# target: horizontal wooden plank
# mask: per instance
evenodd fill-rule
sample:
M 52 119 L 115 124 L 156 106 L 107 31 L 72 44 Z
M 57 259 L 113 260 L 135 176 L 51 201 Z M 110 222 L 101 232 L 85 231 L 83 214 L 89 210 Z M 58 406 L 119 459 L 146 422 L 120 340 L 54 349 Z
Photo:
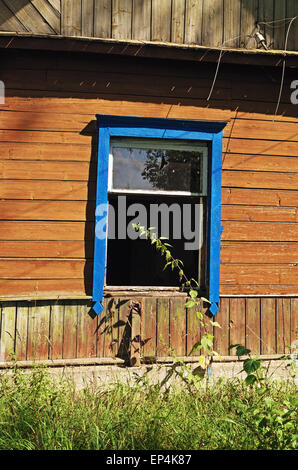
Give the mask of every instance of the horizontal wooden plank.
M 27 161 L 5 160 L 0 160 L 0 179 L 42 180 L 82 181 L 95 180 L 96 178 L 96 169 L 94 164 L 91 171 L 89 162 L 50 162 L 46 161 L 42 162 L 38 161 Z
M 5 220 L 42 220 L 47 221 L 51 220 L 56 221 L 83 221 L 87 220 L 94 221 L 95 205 L 94 201 L 70 201 L 24 200 L 0 200 L 0 219 Z M 221 216 L 223 221 L 280 222 L 298 222 L 298 209 L 295 207 L 281 207 L 233 205 L 222 205 Z
M 298 243 L 296 242 L 289 243 L 265 242 L 249 242 L 251 243 L 240 242 L 236 243 L 223 241 L 221 245 L 221 252 L 220 257 L 222 262 L 227 264 L 230 263 L 254 263 L 285 264 L 283 263 L 289 264 L 298 261 Z
M 298 244 L 294 242 L 289 243 L 257 242 L 222 242 L 221 249 L 221 259 L 223 263 L 258 263 L 258 262 L 274 264 L 289 264 L 298 261 Z M 0 258 L 35 258 L 93 258 L 93 244 L 91 240 L 87 242 L 81 241 L 30 241 L 32 240 L 20 241 L 17 240 L 11 241 L 2 240 L 0 246 Z
M 61 144 L 63 143 L 83 145 L 91 145 L 91 141 L 92 137 L 89 135 L 84 135 L 78 132 L 54 132 L 38 131 L 16 130 L 0 130 L 0 140 L 3 142 L 27 142 L 46 143 Z
M 150 96 L 164 96 L 194 98 L 203 98 L 207 97 L 210 89 L 210 79 L 201 78 L 198 82 L 197 77 L 188 77 L 190 78 L 147 74 L 149 75 L 136 76 L 135 74 L 125 73 L 125 69 L 120 73 L 88 72 L 77 70 L 52 70 L 44 71 L 27 69 L 17 74 L 9 70 L 3 70 L 1 73 L 1 79 L 7 84 L 6 89 L 15 90 L 19 89 L 23 90 L 57 91 L 71 93 L 89 94 L 95 98 L 96 94 L 119 94 Z M 231 99 L 231 82 L 219 78 L 218 82 L 218 86 L 214 92 L 213 99 Z
M 13 299 L 22 297 L 32 299 L 40 297 L 47 299 L 60 298 L 66 297 L 73 298 L 80 296 L 92 295 L 91 283 L 83 279 L 35 280 L 24 279 L 18 280 L 12 280 L 0 279 L 0 298 L 9 298 Z M 280 296 L 287 295 L 298 296 L 297 285 L 291 285 L 287 284 L 283 285 L 262 284 L 256 285 L 248 284 L 242 285 L 221 285 L 220 290 L 220 295 L 252 295 L 256 296 L 261 295 L 273 295 Z
M 0 277 L 10 279 L 82 279 L 85 277 L 91 277 L 93 262 L 82 260 L 48 260 L 9 259 L 1 260 L 0 258 Z
M 90 157 L 92 149 L 88 146 L 68 144 L 48 144 L 29 142 L 6 142 L 0 142 L 0 159 L 25 160 L 36 160 L 40 161 L 44 160 L 71 161 L 90 161 Z
M 239 221 L 260 221 L 267 222 L 271 221 L 282 222 L 298 222 L 298 208 L 296 207 L 291 208 L 279 207 L 257 206 L 222 205 L 221 214 L 222 220 L 226 220 L 230 221 L 234 220 Z
M 226 187 L 233 187 L 275 189 L 292 189 L 298 190 L 298 173 L 289 173 L 267 172 L 241 171 L 232 171 L 224 170 L 222 176 L 222 185 Z M 298 149 L 298 143 L 297 145 L 297 151 Z
M 246 138 L 249 136 L 250 139 L 264 139 L 273 140 L 294 141 L 298 141 L 298 123 L 288 123 L 268 121 L 256 120 L 233 119 L 230 125 L 232 129 L 232 136 L 235 138 Z
M 297 285 L 298 277 L 298 266 L 290 265 L 285 265 L 263 264 L 221 264 L 221 285 L 261 284 L 284 285 Z
M 49 222 L 5 221 L 0 223 L 0 240 L 22 240 L 43 241 L 54 240 L 61 241 L 66 240 L 77 241 L 92 240 L 94 236 L 94 223 L 74 222 Z
M 33 241 L 29 240 L 25 241 L 9 241 L 1 240 L 0 247 L 0 258 L 45 258 L 88 258 L 92 259 L 94 253 L 92 240 L 88 242 L 82 241 Z
M 267 79 L 266 85 L 260 81 L 260 83 L 254 83 L 248 76 L 245 81 L 239 80 L 234 80 L 232 90 L 232 98 L 238 100 L 246 100 L 258 102 L 259 101 L 266 101 L 276 103 L 279 95 L 280 87 L 280 83 L 277 79 L 274 84 L 272 81 Z M 282 90 L 281 97 L 281 102 L 286 103 L 291 103 L 290 92 L 289 88 L 285 86 Z
M 279 156 L 255 155 L 245 154 L 243 155 L 239 154 L 235 154 L 225 153 L 223 156 L 223 170 L 235 170 L 258 171 L 274 171 L 280 173 L 287 173 L 294 172 L 298 173 L 298 158 L 296 157 Z
M 8 108 L 0 113 L 0 129 L 17 129 L 36 130 L 66 131 L 81 132 L 95 117 L 94 112 L 87 114 L 80 114 L 79 104 L 76 113 L 72 114 L 53 112 L 46 108 L 43 112 L 30 111 L 13 111 Z M 290 141 L 298 141 L 298 123 L 284 122 L 275 122 L 260 120 L 255 120 L 233 119 L 224 130 L 224 137 L 242 138 L 259 139 Z M 228 110 L 224 111 L 218 110 L 204 109 L 204 117 L 199 109 L 192 110 L 180 105 L 180 108 L 176 105 L 171 110 L 171 117 L 176 118 L 180 117 L 183 111 L 183 117 L 202 119 L 207 116 L 211 119 L 217 113 L 216 119 L 219 119 L 224 117 L 230 119 L 232 112 Z M 115 104 L 107 101 L 104 106 L 113 113 L 115 108 Z M 158 115 L 165 114 L 160 109 Z M 65 102 L 65 108 L 68 106 Z M 164 104 L 161 108 L 165 108 Z M 137 103 L 134 107 L 137 108 Z
M 22 200 L 26 199 L 35 200 L 53 200 L 78 201 L 95 200 L 95 184 L 92 183 L 88 186 L 87 182 L 65 181 L 47 181 L 46 185 L 38 181 L 29 181 L 1 180 L 0 185 L 1 199 L 15 199 Z M 223 205 L 231 204 L 236 205 L 245 205 L 250 204 L 256 206 L 289 207 L 297 207 L 297 193 L 294 191 L 250 189 L 222 188 L 222 201 Z
M 95 185 L 91 185 L 88 187 L 88 182 L 64 181 L 46 181 L 48 182 L 29 180 L 0 180 L 0 194 L 3 199 L 32 199 L 44 200 L 48 199 L 53 200 L 80 200 L 95 199 Z
M 298 156 L 298 146 L 296 142 L 279 141 L 271 140 L 259 140 L 239 138 L 240 139 L 234 138 L 224 138 L 223 143 L 223 152 L 238 153 L 246 154 L 249 148 L 249 154 L 262 155 L 292 156 Z
M 281 242 L 286 241 L 298 241 L 298 224 L 294 223 L 252 222 L 224 221 L 223 224 L 224 229 L 222 233 L 222 241 L 277 241 Z
M 94 204 L 88 206 L 88 203 L 81 201 L 40 201 L 0 200 L 0 220 L 42 220 L 47 221 L 51 220 L 56 221 L 85 221 L 87 217 L 89 220 L 94 220 L 95 208 Z
M 76 113 L 72 114 L 64 113 L 38 112 L 34 112 L 34 106 L 32 111 L 9 111 L 10 105 L 6 111 L 0 111 L 0 129 L 18 129 L 35 130 L 66 131 L 71 131 L 76 132 L 80 131 L 86 127 L 92 119 L 96 119 L 94 114 L 80 114 Z M 33 98 L 32 102 L 37 102 Z M 68 106 L 65 102 L 65 108 Z M 9 97 L 7 102 L 10 103 Z
M 255 189 L 222 188 L 222 204 L 245 205 L 249 204 L 253 206 L 270 206 L 293 207 L 297 207 L 297 194 L 295 191 L 277 190 Z
M 69 298 L 77 296 L 83 296 L 91 294 L 90 282 L 87 288 L 84 279 L 78 279 L 40 280 L 36 279 L 36 280 L 23 279 L 19 280 L 7 280 L 0 279 L 0 298 L 12 298 L 22 297 L 34 299 L 38 297 L 42 297 L 46 299 L 50 299 L 67 296 Z
M 146 99 L 143 95 L 134 96 L 133 100 L 128 96 L 123 94 L 120 99 L 118 95 L 108 94 L 104 99 L 96 97 L 83 100 L 78 98 L 62 96 L 58 97 L 49 92 L 46 98 L 42 92 L 35 92 L 33 97 L 29 100 L 16 91 L 15 96 L 11 93 L 6 96 L 5 105 L 0 105 L 0 109 L 19 112 L 45 113 L 66 114 L 94 116 L 95 112 L 114 114 L 115 107 L 121 115 L 132 115 L 179 118 L 195 119 L 226 120 L 237 117 L 242 119 L 260 120 L 280 122 L 293 122 L 298 123 L 298 119 L 293 111 L 293 105 L 289 106 L 281 105 L 279 114 L 274 117 L 274 105 L 265 103 L 249 103 L 224 101 L 216 100 L 216 102 L 196 99 L 185 98 L 177 100 L 170 97 L 164 100 L 155 101 L 151 99 Z M 28 123 L 29 126 L 41 126 L 42 121 L 48 130 L 49 124 L 40 118 L 38 122 Z M 61 125 L 65 125 L 67 117 L 62 117 Z M 55 130 L 67 130 L 63 128 L 59 129 L 59 120 Z M 146 101 L 146 107 L 143 106 Z

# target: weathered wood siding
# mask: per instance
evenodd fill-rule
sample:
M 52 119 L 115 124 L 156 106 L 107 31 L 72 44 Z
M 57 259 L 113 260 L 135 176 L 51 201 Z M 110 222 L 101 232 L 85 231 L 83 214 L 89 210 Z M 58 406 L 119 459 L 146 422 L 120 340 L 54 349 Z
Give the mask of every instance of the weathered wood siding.
M 118 358 L 133 364 L 130 359 L 161 358 L 178 356 L 183 357 L 189 354 L 193 346 L 200 338 L 200 326 L 194 309 L 185 310 L 184 306 L 185 300 L 177 297 L 165 298 L 139 298 L 132 301 L 126 298 L 105 299 L 105 311 L 100 318 L 90 316 L 92 303 L 88 301 L 16 302 L 0 302 L 0 363 L 11 360 L 13 356 L 19 361 L 94 358 Z M 298 298 L 242 298 L 222 298 L 217 319 L 222 329 L 209 327 L 215 338 L 215 350 L 223 356 L 230 356 L 229 345 L 234 344 L 243 344 L 255 354 L 272 356 L 291 352 L 289 347 L 296 340 Z M 139 301 L 139 308 L 134 310 L 135 301 Z
M 297 0 L 60 0 L 0 0 L 0 31 L 31 32 L 37 34 L 61 34 L 67 36 L 76 36 L 121 39 L 130 39 L 203 45 L 208 46 L 219 46 L 223 44 L 228 47 L 255 48 L 257 43 L 251 36 L 255 31 L 255 25 L 257 21 L 261 23 L 261 28 L 270 49 L 284 49 L 287 29 L 291 18 L 298 14 Z M 297 21 L 292 24 L 288 40 L 288 50 L 298 50 L 298 26 Z
M 280 80 L 280 67 L 259 69 L 250 66 L 223 64 L 211 100 L 207 101 L 215 70 L 214 64 L 162 62 L 135 58 L 119 58 L 50 53 L 1 51 L 1 78 L 6 84 L 6 101 L 0 108 L 0 293 L 3 299 L 72 297 L 91 296 L 97 145 L 95 113 L 208 120 L 228 120 L 224 132 L 222 206 L 221 295 L 298 295 L 298 226 L 297 222 L 298 178 L 298 128 L 297 107 L 290 102 L 290 82 L 298 77 L 288 68 L 279 112 L 273 121 Z

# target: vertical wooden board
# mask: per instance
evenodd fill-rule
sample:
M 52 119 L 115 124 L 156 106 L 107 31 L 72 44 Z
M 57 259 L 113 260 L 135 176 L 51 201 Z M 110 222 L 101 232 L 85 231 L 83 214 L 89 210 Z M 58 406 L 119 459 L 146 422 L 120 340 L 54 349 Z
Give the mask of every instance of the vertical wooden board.
M 170 308 L 169 299 L 160 297 L 157 301 L 157 334 L 156 343 L 157 341 L 156 349 L 156 353 L 157 357 L 169 356 L 170 352 L 169 333 L 170 333 L 169 328 L 169 322 Z
M 291 337 L 291 298 L 277 298 L 276 301 L 276 353 L 290 353 Z
M 15 334 L 16 312 L 16 304 L 9 302 L 3 302 L 1 312 L 1 327 L 0 350 L 0 361 L 7 361 L 12 360 L 15 352 Z
M 88 37 L 92 37 L 94 32 L 93 26 L 94 22 L 94 0 L 82 0 L 82 26 L 81 24 L 82 30 L 82 36 Z
M 256 298 L 247 298 L 246 301 L 246 347 L 251 350 L 253 354 L 260 354 L 261 343 L 260 320 L 260 299 Z
M 144 298 L 143 301 L 142 317 L 141 322 L 141 330 L 142 352 L 142 357 L 149 357 L 156 356 L 156 328 L 157 306 L 157 302 L 156 298 Z
M 52 6 L 48 1 L 40 0 L 31 0 L 31 2 L 35 7 L 36 9 L 44 19 L 46 23 L 48 23 L 52 29 L 52 30 L 58 34 L 60 34 L 60 15 L 57 10 L 57 9 L 52 7 Z
M 286 2 L 283 0 L 275 0 L 274 13 L 274 21 L 277 22 L 273 24 L 274 28 L 272 28 L 274 32 L 274 49 L 277 50 L 284 50 L 285 46 L 285 28 L 286 22 L 284 21 L 278 21 L 286 18 Z
M 291 335 L 290 340 L 292 345 L 296 340 L 297 342 L 298 330 L 298 298 L 292 298 L 291 301 Z
M 239 47 L 240 43 L 240 28 L 241 6 L 241 0 L 234 1 L 236 0 L 225 0 L 224 3 L 224 47 Z
M 222 356 L 226 356 L 230 355 L 229 346 L 229 313 L 230 307 L 229 302 L 229 298 L 220 298 L 220 307 L 218 312 L 214 320 L 219 323 L 221 328 L 215 327 L 214 330 L 214 350 Z
M 130 344 L 132 335 L 131 326 L 132 328 L 131 321 L 131 312 L 130 301 L 127 299 L 117 299 L 117 307 L 119 311 L 118 336 L 118 340 L 116 356 L 128 362 L 130 355 Z
M 171 38 L 171 42 L 178 43 L 184 43 L 185 10 L 185 0 L 173 0 L 172 3 L 172 15 Z
M 134 39 L 141 40 L 150 41 L 151 29 L 151 0 L 133 0 L 133 6 L 132 29 L 132 38 Z
M 185 30 L 184 39 L 185 43 L 189 44 L 193 44 L 202 45 L 202 11 L 203 1 L 193 0 L 186 0 L 185 7 Z
M 257 20 L 258 16 L 258 0 L 242 0 L 241 7 L 241 47 L 248 48 L 246 49 L 256 48 L 256 43 L 255 39 L 250 37 L 254 32 L 256 27 L 255 24 Z
M 132 24 L 132 0 L 112 0 L 112 37 L 116 39 L 130 39 L 132 30 L 131 28 Z
M 197 313 L 200 309 L 197 307 L 187 308 L 186 327 L 187 332 L 186 337 L 186 356 L 190 353 L 195 344 L 199 342 L 201 337 L 201 331 L 200 322 Z M 192 353 L 192 356 L 200 355 L 201 352 L 197 350 Z
M 27 344 L 28 326 L 28 322 L 29 306 L 28 302 L 17 302 L 16 321 L 15 345 L 15 353 L 17 361 L 25 361 L 27 358 Z
M 185 298 L 171 298 L 170 301 L 170 347 L 173 355 L 178 356 L 185 356 L 186 352 L 186 319 Z
M 163 0 L 162 2 L 159 0 L 152 0 L 152 15 L 151 38 L 152 41 L 166 42 L 170 42 L 171 38 L 171 0 Z
M 44 302 L 38 301 L 39 302 L 33 303 L 29 306 L 28 319 L 28 332 L 27 355 L 27 360 L 44 360 L 48 359 L 49 354 L 50 334 L 50 306 L 48 302 Z
M 260 25 L 261 27 L 260 31 L 265 38 L 268 48 L 273 49 L 274 45 L 274 28 L 271 26 L 277 26 L 272 23 L 274 19 L 274 0 L 259 0 L 259 16 L 258 18 L 260 22 L 271 23 L 271 25 Z
M 234 344 L 238 344 L 245 345 L 245 298 L 230 298 L 230 345 Z M 236 353 L 234 348 L 231 352 L 232 355 Z
M 141 321 L 142 303 L 141 299 L 134 298 L 131 302 L 131 337 L 130 360 L 130 365 L 135 366 L 140 366 L 141 348 Z
M 96 357 L 96 345 L 97 319 L 94 315 L 93 319 L 89 314 L 92 306 L 88 303 L 84 301 L 78 303 L 78 316 L 77 339 L 77 357 L 86 358 L 92 357 Z
M 76 358 L 77 356 L 76 351 L 77 353 L 76 345 L 77 347 L 77 330 L 78 310 L 77 301 L 70 301 L 66 303 L 65 302 L 64 313 L 63 340 L 63 359 L 70 358 Z
M 112 298 L 113 299 L 107 299 L 103 313 L 104 317 L 104 338 L 103 357 L 115 357 L 117 352 L 118 338 L 118 331 L 117 327 L 118 319 L 118 309 L 116 299 Z
M 62 0 L 61 25 L 61 31 L 62 35 L 69 36 L 81 36 L 82 32 L 81 28 L 82 16 L 82 0 Z
M 112 4 L 112 0 L 94 0 L 94 37 L 101 38 L 111 38 L 111 21 L 112 10 L 111 12 Z
M 298 49 L 298 18 L 296 18 L 292 23 L 289 32 L 288 37 L 287 50 L 293 51 L 297 51 Z M 286 15 L 287 18 L 293 18 L 298 15 L 298 7 L 297 0 L 287 0 L 287 4 Z M 286 26 L 286 34 L 291 23 L 290 22 L 288 22 Z
M 96 356 L 99 357 L 104 357 L 104 344 L 105 324 L 105 312 L 107 299 L 103 299 L 103 305 L 104 309 L 102 313 L 101 314 L 97 316 L 97 320 L 96 339 Z
M 223 0 L 204 0 L 203 12 L 202 29 L 202 45 L 211 46 L 221 46 L 223 42 Z
M 276 354 L 276 321 L 275 317 L 276 311 L 276 298 L 262 298 L 261 301 L 261 354 Z
M 54 302 L 56 303 L 51 303 L 50 324 L 50 349 L 49 358 L 54 360 L 55 359 L 61 359 L 63 356 L 63 338 L 64 316 L 64 307 L 65 309 L 64 303 Z
M 286 25 L 285 21 L 279 21 L 286 17 L 286 2 L 283 0 L 275 0 L 274 5 L 274 21 L 277 22 L 273 24 L 274 28 L 271 29 L 273 29 L 274 41 L 274 49 L 277 50 L 284 50 L 285 46 L 285 36 L 286 38 L 285 25 Z

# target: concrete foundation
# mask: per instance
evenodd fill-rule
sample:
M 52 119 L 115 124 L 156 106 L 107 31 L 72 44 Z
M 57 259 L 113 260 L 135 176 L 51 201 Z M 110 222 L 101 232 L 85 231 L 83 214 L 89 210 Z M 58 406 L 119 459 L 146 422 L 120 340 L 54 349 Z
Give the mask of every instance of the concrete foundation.
M 138 367 L 128 367 L 111 360 L 106 364 L 98 363 L 88 359 L 70 363 L 65 365 L 57 363 L 51 364 L 36 361 L 35 365 L 45 364 L 48 371 L 53 378 L 63 377 L 72 380 L 77 388 L 80 389 L 87 385 L 99 387 L 106 387 L 118 383 L 132 385 L 137 383 L 142 384 L 159 384 L 165 387 L 175 383 L 176 385 L 184 383 L 180 376 L 186 377 L 191 369 L 194 373 L 208 379 L 212 383 L 220 379 L 246 378 L 246 374 L 243 370 L 243 360 L 236 360 L 231 357 L 219 362 L 213 362 L 209 370 L 205 373 L 197 366 L 196 362 L 190 362 L 181 367 L 174 363 L 143 364 Z M 297 384 L 297 377 L 293 378 L 293 372 L 295 364 L 293 360 L 267 359 L 264 358 L 262 364 L 266 369 L 266 376 L 273 379 L 294 380 Z M 9 375 L 13 373 L 12 365 L 6 363 L 5 367 L 0 365 L 0 373 L 5 373 Z M 26 364 L 17 364 L 20 368 L 24 369 L 29 373 L 34 366 L 34 363 Z

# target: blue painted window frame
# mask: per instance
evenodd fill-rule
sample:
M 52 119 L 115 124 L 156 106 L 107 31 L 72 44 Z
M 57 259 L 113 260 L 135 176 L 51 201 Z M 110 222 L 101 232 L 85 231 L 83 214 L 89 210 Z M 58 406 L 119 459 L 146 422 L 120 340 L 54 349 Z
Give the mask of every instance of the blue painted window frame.
M 95 220 L 95 226 L 103 221 L 103 212 L 107 215 L 108 201 L 108 185 L 109 163 L 110 139 L 114 137 L 121 137 L 161 139 L 201 140 L 210 143 L 210 152 L 208 174 L 208 205 L 207 250 L 207 276 L 208 298 L 211 303 L 209 309 L 213 316 L 218 312 L 219 296 L 220 270 L 220 244 L 222 228 L 221 223 L 221 190 L 222 168 L 222 132 L 227 122 L 209 121 L 201 121 L 155 118 L 132 117 L 109 115 L 97 115 L 98 133 L 98 156 L 97 179 L 96 208 L 101 207 L 100 214 L 96 209 Z M 92 299 L 94 303 L 93 309 L 97 315 L 103 311 L 103 297 L 105 274 L 106 238 L 102 239 L 95 236 L 94 249 L 93 292 Z

